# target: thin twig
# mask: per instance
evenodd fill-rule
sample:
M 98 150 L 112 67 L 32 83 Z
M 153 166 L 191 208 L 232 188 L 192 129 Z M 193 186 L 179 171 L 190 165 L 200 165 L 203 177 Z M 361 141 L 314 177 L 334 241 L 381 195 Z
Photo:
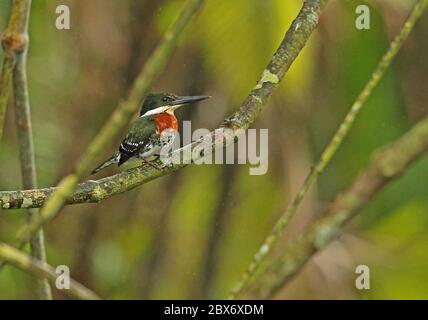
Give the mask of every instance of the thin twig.
M 414 25 L 421 15 L 428 3 L 428 0 L 420 0 L 415 6 L 410 16 L 404 25 L 399 34 L 391 44 L 389 49 L 383 57 L 373 73 L 370 79 L 350 109 L 348 113 L 328 145 L 322 154 L 320 159 L 308 175 L 296 196 L 286 210 L 281 216 L 268 236 L 264 241 L 257 252 L 237 285 L 232 291 L 229 297 L 231 299 L 236 298 L 248 284 L 254 274 L 262 262 L 268 255 L 277 242 L 309 189 L 324 170 L 338 149 L 351 128 L 356 118 L 375 87 L 377 86 L 407 37 L 410 33 Z
M 35 162 L 30 109 L 27 80 L 26 64 L 26 60 L 28 48 L 28 41 L 25 41 L 23 48 L 16 56 L 16 63 L 13 74 L 13 90 L 15 117 L 18 138 L 23 186 L 24 189 L 32 189 L 37 187 L 37 182 Z M 46 261 L 46 254 L 44 240 L 43 230 L 39 229 L 33 236 L 30 241 L 31 247 L 31 255 L 37 259 L 42 261 Z M 22 7 L 23 23 L 20 35 L 23 39 L 28 39 L 28 23 L 31 5 L 31 0 L 18 1 Z M 46 300 L 52 299 L 52 295 L 49 283 L 46 279 L 39 279 L 37 282 L 37 294 L 39 299 Z M 38 210 L 34 209 L 27 210 L 31 221 L 32 216 L 38 214 Z
M 345 192 L 338 196 L 324 213 L 316 220 L 310 223 L 301 236 L 287 245 L 282 256 L 270 264 L 263 273 L 261 273 L 251 290 L 250 296 L 260 298 L 269 298 L 279 290 L 291 277 L 299 272 L 308 260 L 340 235 L 343 225 L 353 217 L 376 195 L 391 181 L 398 178 L 410 168 L 412 164 L 428 152 L 428 117 L 417 124 L 400 138 L 393 143 L 376 151 L 368 165 Z
M 46 263 L 37 259 L 31 257 L 23 253 L 17 249 L 7 244 L 0 242 L 0 261 L 4 261 L 21 269 L 24 271 L 41 279 L 45 278 L 54 283 L 56 282 L 58 276 L 56 273 L 54 268 Z M 70 278 L 69 285 L 69 289 L 64 289 L 61 291 L 73 298 L 89 300 L 99 300 L 100 298 L 90 290 L 78 282 Z

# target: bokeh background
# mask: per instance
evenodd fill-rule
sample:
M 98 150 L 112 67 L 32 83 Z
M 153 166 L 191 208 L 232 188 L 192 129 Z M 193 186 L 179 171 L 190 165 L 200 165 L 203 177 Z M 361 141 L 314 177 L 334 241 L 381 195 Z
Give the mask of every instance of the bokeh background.
M 265 176 L 250 176 L 246 165 L 214 165 L 192 166 L 100 203 L 69 206 L 45 228 L 49 264 L 68 265 L 73 276 L 103 297 L 112 299 L 223 298 L 235 283 L 318 157 L 406 17 L 414 0 L 332 1 L 325 11 L 319 27 L 253 127 L 269 129 L 269 170 Z M 30 25 L 29 82 L 39 187 L 52 186 L 68 173 L 121 99 L 125 97 L 132 81 L 183 4 L 183 0 L 49 0 L 35 0 L 32 6 Z M 391 184 L 380 194 L 349 224 L 341 237 L 309 263 L 275 298 L 345 299 L 428 298 L 428 159 L 422 159 L 399 180 Z M 186 29 L 172 58 L 152 90 L 183 94 L 211 94 L 212 100 L 177 113 L 180 119 L 192 120 L 192 127 L 214 129 L 237 107 L 254 85 L 301 6 L 301 0 L 206 0 L 204 7 Z M 367 162 L 373 150 L 395 139 L 428 113 L 426 84 L 428 72 L 428 18 L 425 14 L 357 121 L 351 133 L 292 221 L 282 244 L 294 236 L 352 181 Z M 8 109 L 4 136 L 0 145 L 0 190 L 19 189 L 21 181 L 13 113 Z M 0 299 L 35 298 L 33 278 L 9 265 L 0 272 Z M 1 210 L 0 215 L 0 240 L 9 241 L 26 218 L 25 211 Z M 356 5 L 368 3 L 371 9 L 371 31 L 357 31 L 354 25 Z M 355 266 L 366 263 L 371 269 L 371 289 L 362 292 L 355 289 Z M 71 30 L 56 30 L 55 25 L 55 7 L 63 3 L 71 8 Z M 4 30 L 9 12 L 9 1 L 0 0 L 0 30 Z M 105 158 L 114 151 L 121 136 L 105 152 Z M 102 173 L 100 177 L 118 172 L 116 167 Z M 55 298 L 67 298 L 61 292 L 54 290 Z

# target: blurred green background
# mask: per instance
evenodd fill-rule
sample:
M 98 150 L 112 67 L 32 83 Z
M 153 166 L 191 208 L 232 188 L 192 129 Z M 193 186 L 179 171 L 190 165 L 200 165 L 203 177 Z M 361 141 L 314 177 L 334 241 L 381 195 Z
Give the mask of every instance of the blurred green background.
M 64 264 L 70 267 L 72 276 L 106 299 L 223 298 L 235 283 L 318 157 L 406 17 L 414 0 L 366 1 L 330 1 L 315 34 L 253 127 L 269 129 L 269 170 L 265 176 L 250 176 L 246 165 L 214 165 L 192 166 L 100 203 L 70 206 L 45 228 L 49 263 L 54 266 Z M 32 6 L 30 25 L 29 82 L 39 187 L 52 186 L 68 173 L 121 99 L 125 97 L 130 84 L 183 4 L 183 0 L 49 0 L 35 0 Z M 398 181 L 391 184 L 347 227 L 343 235 L 309 263 L 275 298 L 345 299 L 428 298 L 428 159 L 423 159 Z M 237 107 L 254 85 L 301 6 L 301 0 L 206 0 L 205 4 L 186 30 L 166 70 L 155 84 L 153 91 L 168 91 L 180 94 L 210 94 L 214 98 L 200 106 L 178 112 L 179 119 L 192 120 L 192 127 L 215 128 Z M 358 119 L 351 133 L 318 183 L 309 193 L 282 242 L 294 236 L 352 181 L 367 162 L 373 150 L 395 139 L 428 113 L 426 84 L 428 72 L 428 18 L 426 14 L 418 24 L 396 61 Z M 0 145 L 0 190 L 20 189 L 19 163 L 13 114 L 9 108 L 5 125 L 5 134 Z M 0 274 L 0 299 L 35 298 L 33 278 L 8 265 Z M 4 211 L 0 211 L 0 240 L 9 241 L 26 218 L 25 211 Z M 354 25 L 356 5 L 368 3 L 371 9 L 371 31 L 357 31 Z M 371 290 L 362 292 L 355 289 L 355 266 L 366 263 L 371 269 Z M 57 30 L 55 8 L 63 3 L 71 9 L 71 30 Z M 0 30 L 4 30 L 9 12 L 9 1 L 0 0 Z M 107 158 L 114 150 L 121 137 L 104 151 Z M 67 298 L 61 292 L 54 290 L 55 298 Z M 113 168 L 99 176 L 115 173 L 118 168 Z

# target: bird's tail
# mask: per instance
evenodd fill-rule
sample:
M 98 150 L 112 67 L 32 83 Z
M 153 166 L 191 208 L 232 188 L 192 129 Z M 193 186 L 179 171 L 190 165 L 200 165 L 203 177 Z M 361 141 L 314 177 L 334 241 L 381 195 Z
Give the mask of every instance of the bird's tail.
M 120 156 L 118 152 L 117 154 L 115 154 L 107 160 L 105 161 L 93 170 L 92 169 L 91 175 L 92 175 L 107 167 L 111 165 L 119 162 Z

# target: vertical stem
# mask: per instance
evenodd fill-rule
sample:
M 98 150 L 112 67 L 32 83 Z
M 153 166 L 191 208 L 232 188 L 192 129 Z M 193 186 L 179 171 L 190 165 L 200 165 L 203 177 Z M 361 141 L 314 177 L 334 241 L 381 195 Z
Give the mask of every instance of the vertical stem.
M 37 182 L 35 162 L 30 109 L 27 80 L 26 64 L 26 60 L 28 48 L 28 23 L 31 4 L 31 0 L 14 0 L 12 5 L 18 7 L 21 14 L 21 20 L 20 29 L 18 34 L 20 38 L 24 39 L 21 49 L 16 55 L 16 63 L 13 72 L 13 82 L 14 104 L 15 118 L 19 148 L 23 187 L 25 189 L 32 189 L 37 188 Z M 31 255 L 41 261 L 46 262 L 46 254 L 45 250 L 43 230 L 40 229 L 35 232 L 30 240 L 31 248 Z M 37 279 L 37 295 L 39 299 L 47 300 L 52 298 L 51 289 L 47 279 Z M 38 209 L 28 209 L 28 217 L 30 221 L 34 215 L 38 215 Z
M 9 99 L 10 91 L 12 76 L 12 72 L 14 64 L 14 59 L 6 55 L 3 60 L 3 67 L 0 76 L 0 140 L 1 140 L 3 132 L 4 121 L 6 110 L 7 104 Z
M 0 140 L 3 134 L 4 118 L 11 91 L 13 70 L 16 62 L 16 55 L 23 50 L 26 41 L 22 32 L 26 23 L 27 17 L 25 11 L 25 7 L 26 3 L 24 1 L 14 0 L 12 3 L 10 15 L 7 27 L 1 38 L 1 43 L 5 56 L 4 56 L 2 69 L 0 77 Z

